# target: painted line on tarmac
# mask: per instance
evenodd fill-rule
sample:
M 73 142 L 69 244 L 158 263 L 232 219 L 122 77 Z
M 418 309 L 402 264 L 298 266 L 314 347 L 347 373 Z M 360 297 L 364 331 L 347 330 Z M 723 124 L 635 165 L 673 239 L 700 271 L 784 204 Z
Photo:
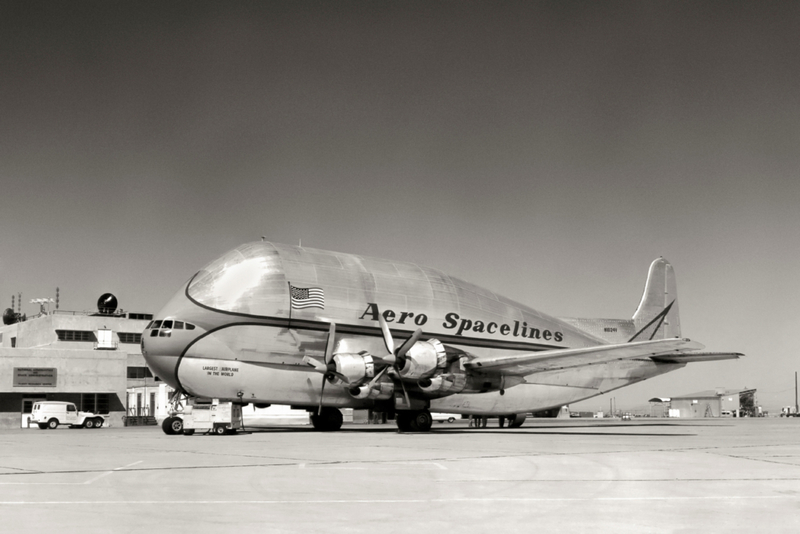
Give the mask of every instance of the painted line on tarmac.
M 427 468 L 431 467 L 440 470 L 447 470 L 447 468 L 441 464 L 436 462 L 420 461 L 413 461 L 409 462 L 389 462 L 369 463 L 363 464 L 353 463 L 329 464 L 325 463 L 317 464 L 308 464 L 304 463 L 298 464 L 298 468 L 302 469 L 327 470 L 385 470 L 404 469 L 410 466 L 417 466 Z
M 0 485 L 89 485 L 98 480 L 117 472 L 125 470 L 135 465 L 142 463 L 144 461 L 138 461 L 121 467 L 115 468 L 112 470 L 103 472 L 93 478 L 83 482 L 0 482 Z M 39 475 L 43 473 L 35 473 Z
M 357 504 L 387 504 L 448 503 L 517 502 L 525 503 L 546 502 L 625 502 L 648 501 L 730 501 L 788 499 L 797 500 L 797 494 L 755 496 L 751 495 L 725 496 L 677 496 L 655 497 L 601 497 L 597 498 L 565 497 L 528 498 L 524 497 L 453 498 L 421 499 L 361 499 L 297 500 L 252 500 L 248 501 L 234 500 L 151 500 L 135 501 L 131 500 L 117 501 L 0 501 L 0 505 L 16 506 L 67 505 L 86 505 L 90 506 L 105 505 L 122 505 L 126 506 L 137 505 L 262 505 Z

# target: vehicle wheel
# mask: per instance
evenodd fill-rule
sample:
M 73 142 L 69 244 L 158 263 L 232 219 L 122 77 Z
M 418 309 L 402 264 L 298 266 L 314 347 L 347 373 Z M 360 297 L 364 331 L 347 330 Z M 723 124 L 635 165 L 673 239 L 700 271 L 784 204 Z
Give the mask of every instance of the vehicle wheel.
M 195 431 L 195 429 L 184 429 L 183 431 L 183 435 L 188 436 L 194 435 Z
M 447 420 L 448 423 L 453 423 L 455 420 L 455 418 L 453 417 L 449 417 Z
M 167 417 L 162 423 L 162 430 L 165 434 L 169 435 L 173 435 L 174 433 L 172 429 L 172 421 L 175 417 Z
M 92 419 L 87 419 L 86 421 L 85 419 L 84 426 L 85 428 L 90 429 L 94 427 L 95 423 L 96 422 Z
M 173 435 L 177 434 L 182 433 L 183 429 L 183 422 L 181 418 L 172 416 L 165 419 L 162 424 L 162 429 L 166 435 Z
M 43 430 L 48 428 L 48 427 L 47 423 L 37 423 L 38 427 Z
M 226 428 L 223 426 L 216 426 L 213 431 L 217 435 L 224 435 L 226 432 Z
M 420 411 L 412 412 L 411 423 L 411 427 L 412 431 L 419 432 L 426 432 L 430 431 L 433 422 L 431 414 L 428 410 L 422 410 Z
M 173 421 L 171 423 L 171 427 L 174 435 L 175 434 L 179 434 L 183 432 L 183 421 L 181 418 L 177 417 L 173 417 Z
M 323 407 L 320 414 L 312 413 L 310 419 L 315 430 L 322 431 L 336 431 L 341 428 L 343 421 L 343 415 L 338 409 L 330 407 Z
M 96 418 L 95 421 L 95 428 L 101 428 L 104 424 L 104 420 L 100 418 Z
M 53 418 L 48 421 L 47 426 L 50 429 L 56 429 L 58 426 L 58 420 L 54 418 Z

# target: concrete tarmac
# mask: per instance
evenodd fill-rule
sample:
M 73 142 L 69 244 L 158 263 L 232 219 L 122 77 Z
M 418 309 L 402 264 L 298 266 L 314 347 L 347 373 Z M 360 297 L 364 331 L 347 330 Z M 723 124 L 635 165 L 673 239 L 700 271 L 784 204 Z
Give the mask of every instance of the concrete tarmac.
M 800 532 L 800 419 L 765 418 L 700 420 L 527 420 L 521 429 L 470 429 L 465 422 L 436 424 L 428 434 L 399 434 L 393 425 L 347 425 L 336 433 L 318 433 L 304 427 L 261 429 L 232 436 L 166 436 L 156 427 L 0 431 L 0 530 L 4 533 L 140 533 L 173 532 L 210 533 L 440 533 L 589 532 L 596 533 L 699 532 L 707 533 Z

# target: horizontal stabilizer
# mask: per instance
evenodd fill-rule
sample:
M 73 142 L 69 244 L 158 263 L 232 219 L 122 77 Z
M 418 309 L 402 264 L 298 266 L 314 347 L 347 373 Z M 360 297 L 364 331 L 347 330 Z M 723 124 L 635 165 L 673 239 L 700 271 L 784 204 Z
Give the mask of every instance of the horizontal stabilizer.
M 700 353 L 679 354 L 654 356 L 652 358 L 655 362 L 665 363 L 686 363 L 723 360 L 737 359 L 745 355 L 741 353 L 706 352 L 705 352 Z
M 613 344 L 573 349 L 558 349 L 518 355 L 477 358 L 464 363 L 465 368 L 490 373 L 497 373 L 509 376 L 523 376 L 538 372 L 603 363 L 622 359 L 670 357 L 681 356 L 683 352 L 688 352 L 705 348 L 702 344 L 683 338 L 666 339 L 642 341 L 618 344 Z

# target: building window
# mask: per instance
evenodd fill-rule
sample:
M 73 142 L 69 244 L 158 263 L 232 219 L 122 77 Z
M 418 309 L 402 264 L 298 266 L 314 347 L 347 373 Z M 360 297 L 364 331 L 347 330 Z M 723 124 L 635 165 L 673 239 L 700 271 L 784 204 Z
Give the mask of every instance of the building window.
M 138 320 L 152 320 L 153 316 L 152 314 L 138 313 L 128 313 L 128 317 L 129 319 Z
M 81 411 L 92 412 L 96 414 L 108 414 L 110 405 L 110 394 L 81 394 Z
M 133 344 L 139 344 L 141 341 L 141 333 L 118 332 L 120 343 Z
M 80 342 L 96 342 L 97 339 L 94 331 L 70 330 L 56 330 L 59 341 Z
M 127 379 L 137 379 L 152 378 L 153 376 L 149 369 L 146 367 L 127 367 Z

